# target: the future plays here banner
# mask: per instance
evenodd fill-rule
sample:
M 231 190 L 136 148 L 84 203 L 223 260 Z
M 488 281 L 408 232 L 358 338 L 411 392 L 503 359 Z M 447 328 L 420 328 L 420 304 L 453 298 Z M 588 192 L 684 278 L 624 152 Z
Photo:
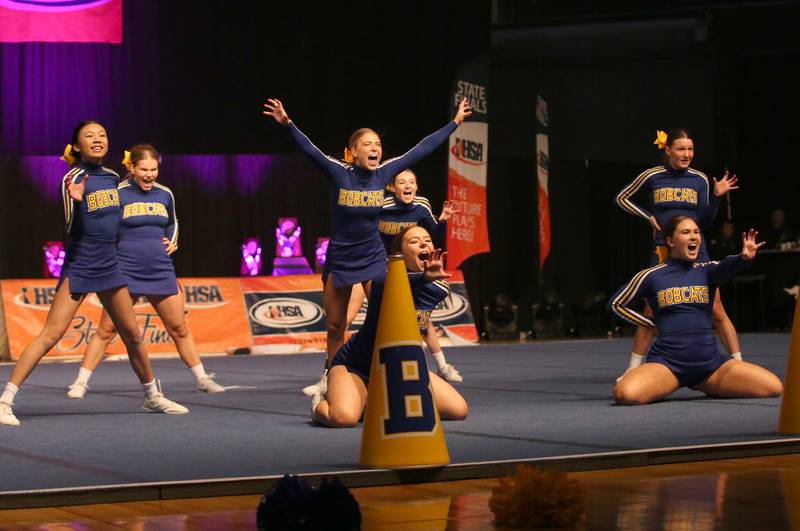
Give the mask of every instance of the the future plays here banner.
M 118 44 L 122 42 L 122 0 L 0 0 L 0 42 L 82 42 Z
M 488 148 L 488 87 L 489 69 L 488 58 L 482 56 L 463 65 L 456 79 L 451 97 L 451 103 L 455 109 L 463 98 L 467 98 L 474 113 L 449 138 L 448 199 L 456 202 L 459 211 L 448 223 L 447 236 L 448 268 L 458 268 L 469 256 L 490 251 L 487 223 L 486 203 Z

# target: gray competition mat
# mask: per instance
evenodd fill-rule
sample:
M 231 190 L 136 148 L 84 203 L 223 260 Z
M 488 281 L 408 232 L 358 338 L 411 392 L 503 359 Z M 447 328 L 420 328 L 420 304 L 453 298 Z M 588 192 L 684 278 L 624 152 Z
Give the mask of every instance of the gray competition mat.
M 323 366 L 321 354 L 298 354 L 282 356 L 241 356 L 206 358 L 206 366 L 224 386 L 236 386 L 223 393 L 212 395 L 196 393 L 192 375 L 177 358 L 152 361 L 167 396 L 191 408 L 190 414 L 176 416 L 144 413 L 141 409 L 142 391 L 127 361 L 104 362 L 94 376 L 84 400 L 67 400 L 65 390 L 77 374 L 78 363 L 46 363 L 39 366 L 17 396 L 15 412 L 23 424 L 18 428 L 0 427 L 0 494 L 41 489 L 280 475 L 286 473 L 332 473 L 357 469 L 361 429 L 327 429 L 310 423 L 309 400 L 299 390 L 317 379 Z M 611 391 L 615 379 L 627 364 L 631 338 L 492 345 L 447 349 L 447 357 L 463 374 L 465 381 L 458 386 L 470 404 L 470 417 L 462 422 L 445 422 L 445 435 L 453 463 L 481 462 L 780 439 L 775 431 L 780 399 L 727 400 L 707 398 L 686 388 L 664 402 L 638 407 L 613 406 Z M 789 342 L 789 335 L 755 334 L 741 336 L 745 359 L 761 364 L 783 376 Z M 0 381 L 6 381 L 13 365 L 0 364 Z

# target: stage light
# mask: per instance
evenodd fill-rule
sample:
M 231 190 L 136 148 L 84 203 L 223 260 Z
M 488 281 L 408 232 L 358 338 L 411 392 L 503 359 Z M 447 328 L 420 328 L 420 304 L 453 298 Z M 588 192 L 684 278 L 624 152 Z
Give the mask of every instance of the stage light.
M 301 233 L 301 228 L 296 217 L 292 217 L 278 219 L 278 225 L 275 230 L 276 238 L 276 256 L 273 263 L 273 267 L 272 276 L 308 274 L 313 273 L 306 258 L 302 254 L 302 250 L 300 237 Z
M 302 256 L 302 251 L 300 241 L 301 227 L 299 226 L 297 218 L 279 218 L 278 225 L 275 230 L 276 236 L 276 256 L 286 258 L 291 257 Z
M 324 267 L 326 260 L 327 251 L 329 243 L 329 237 L 319 237 L 317 241 L 315 253 L 316 263 L 316 272 L 321 273 Z
M 262 249 L 258 238 L 254 237 L 250 237 L 245 239 L 241 247 L 242 257 L 240 273 L 241 276 L 257 276 L 261 273 L 262 267 Z
M 65 252 L 62 241 L 46 241 L 43 246 L 44 262 L 44 276 L 47 278 L 60 278 L 65 256 Z

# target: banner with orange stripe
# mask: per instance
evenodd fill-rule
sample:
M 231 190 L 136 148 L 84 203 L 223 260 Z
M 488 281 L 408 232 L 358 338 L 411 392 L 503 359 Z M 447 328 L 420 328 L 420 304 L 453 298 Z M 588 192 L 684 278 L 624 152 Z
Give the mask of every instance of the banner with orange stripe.
M 473 113 L 450 137 L 449 144 L 448 199 L 455 202 L 459 211 L 448 221 L 447 236 L 448 268 L 458 268 L 468 257 L 490 251 L 486 209 L 487 199 L 488 125 L 488 97 L 489 61 L 487 56 L 481 56 L 463 65 L 454 86 L 451 102 L 454 110 L 463 98 L 467 98 Z

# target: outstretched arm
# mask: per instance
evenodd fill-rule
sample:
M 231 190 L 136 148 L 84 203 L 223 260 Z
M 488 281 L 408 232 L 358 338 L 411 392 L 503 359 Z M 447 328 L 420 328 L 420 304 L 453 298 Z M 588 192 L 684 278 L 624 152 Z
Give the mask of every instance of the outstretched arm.
M 281 101 L 274 98 L 268 98 L 267 102 L 263 105 L 266 110 L 262 111 L 264 115 L 272 117 L 278 124 L 285 126 L 290 124 L 291 122 L 285 109 Z
M 713 188 L 712 193 L 708 194 L 708 204 L 698 201 L 698 224 L 702 230 L 707 230 L 711 225 L 714 219 L 722 197 L 729 193 L 732 190 L 738 190 L 738 179 L 736 175 L 730 176 L 727 169 L 720 181 L 713 177 Z
M 307 156 L 321 169 L 328 175 L 337 168 L 344 168 L 345 166 L 342 162 L 326 155 L 310 141 L 308 137 L 300 131 L 294 123 L 289 117 L 281 101 L 270 97 L 264 105 L 264 109 L 263 114 L 272 118 L 279 124 L 285 128 L 289 135 L 302 152 Z
M 755 257 L 759 248 L 766 244 L 763 242 L 756 243 L 758 232 L 751 228 L 747 233 L 742 233 L 742 252 L 738 255 L 729 256 L 718 263 L 716 263 L 710 273 L 710 278 L 714 285 L 718 286 L 728 281 L 738 273 L 747 268 L 749 264 Z
M 381 170 L 387 172 L 383 174 L 385 182 L 384 187 L 397 174 L 415 164 L 430 153 L 447 139 L 452 132 L 454 132 L 463 121 L 473 113 L 466 98 L 464 98 L 460 103 L 454 118 L 443 127 L 437 131 L 427 136 L 409 151 L 399 157 L 387 160 L 380 165 Z

